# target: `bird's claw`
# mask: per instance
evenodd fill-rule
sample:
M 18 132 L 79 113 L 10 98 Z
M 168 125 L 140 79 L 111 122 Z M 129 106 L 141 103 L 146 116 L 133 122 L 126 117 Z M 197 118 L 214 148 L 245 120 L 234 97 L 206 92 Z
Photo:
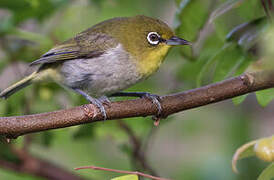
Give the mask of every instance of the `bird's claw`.
M 98 99 L 102 104 L 107 106 L 110 107 L 111 102 L 107 96 L 103 96 Z
M 100 111 L 103 117 L 104 121 L 107 119 L 107 116 L 105 108 L 103 105 L 104 101 L 103 103 L 100 99 L 93 99 L 89 102 L 92 104 L 96 106 Z
M 161 97 L 157 95 L 149 93 L 145 93 L 143 97 L 147 98 L 151 100 L 153 104 L 155 104 L 157 108 L 157 112 L 156 117 L 161 117 L 162 111 L 162 107 L 160 101 L 161 101 Z
M 105 109 L 103 105 L 104 101 L 105 102 L 109 103 L 110 102 L 107 97 L 102 96 L 101 98 L 97 99 L 90 96 L 86 93 L 80 89 L 76 89 L 78 88 L 74 89 L 72 89 L 76 92 L 80 94 L 86 98 L 89 102 L 97 107 L 100 111 L 102 115 L 104 120 L 108 119 L 107 118 L 106 110 Z

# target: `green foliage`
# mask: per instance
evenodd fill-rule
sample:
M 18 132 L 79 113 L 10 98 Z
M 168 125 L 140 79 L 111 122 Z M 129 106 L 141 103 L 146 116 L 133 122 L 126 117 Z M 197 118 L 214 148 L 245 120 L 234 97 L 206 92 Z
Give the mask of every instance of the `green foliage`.
M 52 13 L 58 8 L 59 8 L 69 0 L 45 0 L 41 1 L 37 0 L 12 0 L 14 1 L 6 0 L 1 0 L 0 5 L 0 7 L 8 9 L 14 14 L 14 20 L 15 24 L 16 24 L 25 20 L 29 18 L 35 18 L 38 20 L 42 20 L 47 17 L 48 17 L 50 13 Z
M 38 133 L 33 140 L 33 143 L 46 147 L 50 147 L 54 137 L 54 134 L 53 133 L 49 131 L 45 131 L 45 132 Z
M 6 33 L 13 28 L 14 24 L 14 19 L 12 15 L 10 13 L 8 16 L 8 14 L 5 16 L 0 18 L 1 23 L 0 26 L 0 35 L 4 33 Z
M 182 1 L 177 1 L 179 5 L 177 6 L 179 7 L 178 11 L 176 15 L 176 21 L 178 24 L 176 30 L 177 35 L 181 36 L 190 41 L 193 41 L 197 39 L 199 31 L 200 31 L 204 24 L 205 24 L 210 12 L 210 7 L 212 2 L 208 1 L 200 0 L 180 0 Z M 181 49 L 182 54 L 190 59 L 192 55 L 191 48 L 191 47 L 186 47 Z
M 265 168 L 263 172 L 262 172 L 258 178 L 258 180 L 273 180 L 274 176 L 274 163 L 271 163 L 266 169 Z
M 125 175 L 123 176 L 117 177 L 115 178 L 110 179 L 112 180 L 138 180 L 139 179 L 137 175 Z
M 83 125 L 79 127 L 77 131 L 73 134 L 73 138 L 77 139 L 75 140 L 80 139 L 87 139 L 92 140 L 93 137 L 94 139 L 94 130 L 95 132 L 94 128 L 97 127 L 92 124 L 85 124 L 87 125 Z
M 241 95 L 243 96 L 239 96 L 232 99 L 232 100 L 235 105 L 239 105 L 240 104 L 246 99 L 247 95 Z
M 264 107 L 268 105 L 274 98 L 274 89 L 267 89 L 265 90 L 264 90 L 256 92 L 256 96 L 259 104 Z
M 19 158 L 12 153 L 10 146 L 8 146 L 3 137 L 0 137 L 0 150 L 1 148 L 0 155 L 1 159 L 7 160 L 12 162 L 19 163 L 20 163 L 20 162 Z
M 269 30 L 270 21 L 265 17 L 260 1 L 255 0 L 247 1 L 226 1 L 222 4 L 218 4 L 214 11 L 211 10 L 216 7 L 216 3 L 212 1 L 183 0 L 177 2 L 179 8 L 176 17 L 177 28 L 176 31 L 179 35 L 194 42 L 192 49 L 182 48 L 182 56 L 195 62 L 195 64 L 186 65 L 181 69 L 179 74 L 181 79 L 186 79 L 190 77 L 192 82 L 196 78 L 196 85 L 199 86 L 206 84 L 223 80 L 240 74 L 246 71 L 250 71 L 257 67 L 262 70 L 255 62 L 267 55 L 273 57 L 271 53 L 273 49 L 266 52 L 263 44 L 269 44 L 263 38 Z M 270 95 L 271 89 L 268 94 L 260 92 L 256 93 L 259 104 L 266 106 L 274 97 Z M 236 104 L 240 104 L 246 98 L 243 96 L 234 100 Z M 210 30 L 214 26 L 214 31 Z M 252 12 L 247 9 L 252 9 Z M 266 46 L 270 47 L 271 45 Z

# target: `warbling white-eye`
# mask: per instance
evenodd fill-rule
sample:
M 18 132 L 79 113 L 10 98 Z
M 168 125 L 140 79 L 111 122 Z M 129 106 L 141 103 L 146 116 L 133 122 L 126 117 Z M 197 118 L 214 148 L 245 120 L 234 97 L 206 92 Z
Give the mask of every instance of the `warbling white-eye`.
M 126 93 L 121 91 L 138 82 L 145 79 L 157 70 L 161 64 L 170 48 L 175 45 L 189 45 L 189 42 L 175 36 L 171 28 L 163 22 L 157 19 L 139 15 L 134 17 L 113 18 L 102 22 L 78 34 L 74 37 L 56 46 L 43 55 L 41 58 L 31 63 L 31 66 L 37 65 L 40 67 L 35 72 L 1 92 L 0 97 L 7 98 L 14 93 L 34 82 L 38 82 L 46 79 L 50 79 L 61 85 L 69 88 L 82 95 L 91 103 L 95 105 L 99 108 L 105 119 L 107 116 L 102 102 L 107 100 L 106 96 L 124 96 L 147 97 L 151 99 L 157 106 L 159 111 L 161 108 L 157 96 L 149 93 L 139 93 L 132 92 Z

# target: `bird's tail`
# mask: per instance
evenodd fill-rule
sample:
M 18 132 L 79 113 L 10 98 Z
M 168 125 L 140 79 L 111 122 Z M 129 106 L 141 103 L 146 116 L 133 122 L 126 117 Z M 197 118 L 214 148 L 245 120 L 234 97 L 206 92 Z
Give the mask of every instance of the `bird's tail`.
M 4 98 L 5 99 L 7 98 L 16 92 L 27 86 L 31 84 L 33 79 L 36 77 L 37 73 L 38 72 L 33 72 L 33 73 L 16 83 L 12 85 L 6 89 L 1 92 L 0 94 L 0 98 Z

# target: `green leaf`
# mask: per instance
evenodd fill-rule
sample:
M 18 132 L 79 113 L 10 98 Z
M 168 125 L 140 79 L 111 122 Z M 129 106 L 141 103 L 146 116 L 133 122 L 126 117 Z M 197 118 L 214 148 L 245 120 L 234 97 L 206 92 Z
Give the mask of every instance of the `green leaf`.
M 196 82 L 198 87 L 202 85 L 202 80 L 206 77 L 207 77 L 208 72 L 213 72 L 212 67 L 213 69 L 213 64 L 219 61 L 221 62 L 217 65 L 217 67 L 215 73 L 215 81 L 218 80 L 222 80 L 236 63 L 237 63 L 238 59 L 236 57 L 231 57 L 232 52 L 234 51 L 236 52 L 237 51 L 235 47 L 236 47 L 234 43 L 226 43 L 221 49 L 214 54 L 209 59 L 203 67 L 199 73 Z M 233 56 L 240 56 L 238 51 L 236 55 Z M 230 66 L 231 67 L 226 67 L 226 66 Z
M 41 142 L 44 146 L 49 147 L 50 146 L 54 136 L 53 135 L 50 131 L 46 131 L 42 133 L 42 142 Z
M 10 31 L 10 28 L 11 30 L 14 26 L 14 19 L 12 15 L 7 13 L 7 15 L 0 17 L 0 22 L 1 20 L 0 27 L 0 34 L 6 33 Z
M 124 143 L 118 146 L 118 147 L 120 150 L 122 152 L 129 156 L 133 155 L 132 154 L 132 149 L 128 143 Z
M 232 99 L 232 101 L 235 105 L 239 105 L 240 104 L 246 99 L 247 95 L 245 94 L 246 95 L 239 96 Z
M 250 157 L 255 155 L 254 148 L 254 146 L 252 146 L 248 147 L 247 149 L 244 149 L 246 150 L 242 152 L 238 158 L 238 160 L 239 160 Z
M 270 89 L 269 89 L 258 91 L 256 93 L 256 97 L 259 104 L 264 107 L 268 105 L 274 98 L 274 89 L 272 88 Z
M 15 22 L 18 23 L 29 18 L 35 18 L 39 20 L 42 20 L 48 16 L 58 8 L 62 7 L 61 5 L 70 2 L 66 0 L 54 0 L 56 1 L 50 0 L 42 0 L 44 1 L 36 0 L 11 0 L 13 1 L 7 0 L 1 0 L 0 2 L 0 6 L 1 8 L 10 10 L 14 15 Z
M 179 4 L 179 9 L 176 15 L 176 19 L 178 26 L 177 24 L 176 32 L 179 36 L 185 38 L 186 40 L 193 41 L 197 39 L 200 29 L 203 27 L 207 20 L 209 15 L 211 3 L 210 1 L 198 0 L 182 0 Z M 183 55 L 187 57 L 191 57 L 192 56 L 191 47 L 183 47 L 181 51 Z
M 261 37 L 263 37 L 259 40 L 262 40 L 259 42 L 260 47 L 259 52 L 261 56 L 258 63 L 254 63 L 254 64 L 253 68 L 259 70 L 273 70 L 274 68 L 274 63 L 273 59 L 274 53 L 274 25 L 272 24 L 268 26 Z
M 265 16 L 265 13 L 263 9 L 260 1 L 256 0 L 244 0 L 239 7 L 235 9 L 237 14 L 237 15 L 246 20 L 251 19 L 255 19 L 259 17 Z M 252 11 L 249 10 L 252 9 Z
M 106 0 L 89 0 L 89 1 L 99 7 L 102 7 L 103 3 L 105 3 Z
M 253 61 L 254 63 L 252 56 L 244 56 L 245 59 L 239 63 L 237 69 L 235 71 L 234 75 L 237 76 L 238 76 L 245 72 L 246 70 Z
M 209 22 L 213 22 L 215 19 L 224 14 L 235 8 L 245 0 L 229 0 L 231 1 L 226 1 L 222 4 L 216 9 L 212 12 L 210 17 Z
M 229 46 L 231 45 L 226 45 L 224 46 L 212 56 L 211 57 L 202 68 L 197 77 L 196 83 L 197 87 L 200 87 L 202 85 L 202 81 L 210 67 L 212 67 L 213 63 L 215 63 L 222 52 Z
M 1 148 L 0 154 L 0 158 L 5 160 L 13 162 L 20 163 L 20 159 L 12 152 L 10 148 L 11 146 L 10 147 L 7 143 L 3 143 L 6 141 L 6 138 L 2 136 L 0 136 L 0 150 Z
M 54 135 L 53 132 L 49 131 L 45 131 L 45 132 L 38 133 L 36 134 L 38 135 L 34 136 L 34 140 L 33 142 L 39 145 L 41 145 L 45 147 L 50 147 L 51 144 L 54 139 Z
M 268 24 L 267 25 L 267 20 L 265 17 L 261 17 L 261 18 L 256 19 L 246 23 L 241 24 L 232 29 L 227 35 L 227 41 L 236 41 L 244 50 L 248 50 L 256 45 L 257 42 L 258 44 L 258 40 L 262 31 L 264 31 Z
M 91 124 L 83 124 L 85 125 L 81 125 L 78 129 L 73 135 L 73 138 L 78 139 L 89 139 L 93 138 L 95 134 L 94 133 L 94 129 L 95 125 Z
M 231 47 L 226 49 L 222 52 L 218 58 L 217 64 L 215 70 L 213 81 L 215 82 L 220 81 L 227 78 L 227 77 L 232 76 L 241 63 L 246 60 L 241 51 L 237 46 L 233 46 Z
M 252 141 L 243 145 L 239 148 L 238 148 L 234 154 L 232 161 L 232 168 L 235 173 L 239 172 L 237 170 L 237 161 L 241 159 L 247 158 L 248 157 L 253 156 L 255 155 L 254 146 L 257 141 L 255 140 L 256 141 Z
M 45 47 L 49 47 L 53 45 L 53 43 L 50 38 L 40 34 L 26 31 L 19 29 L 15 28 L 11 30 L 10 29 L 9 34 L 15 35 L 14 36 L 23 40 L 27 40 L 35 43 Z
M 240 24 L 253 21 L 255 19 L 265 16 L 265 14 L 261 5 L 261 2 L 257 0 L 247 0 L 243 1 L 239 1 L 239 4 L 234 4 L 232 3 L 233 8 L 232 8 L 224 14 L 214 19 L 215 28 L 218 36 L 224 40 L 225 40 L 227 35 L 231 29 L 233 29 Z M 231 4 L 227 4 L 227 0 L 225 4 L 229 5 Z M 252 9 L 252 11 L 249 10 Z
M 259 175 L 258 180 L 273 180 L 274 176 L 274 163 L 271 163 L 268 167 L 263 170 L 263 172 Z
M 138 178 L 139 180 L 138 175 L 124 175 L 126 176 L 115 177 L 117 178 L 113 178 L 110 180 L 138 180 Z

